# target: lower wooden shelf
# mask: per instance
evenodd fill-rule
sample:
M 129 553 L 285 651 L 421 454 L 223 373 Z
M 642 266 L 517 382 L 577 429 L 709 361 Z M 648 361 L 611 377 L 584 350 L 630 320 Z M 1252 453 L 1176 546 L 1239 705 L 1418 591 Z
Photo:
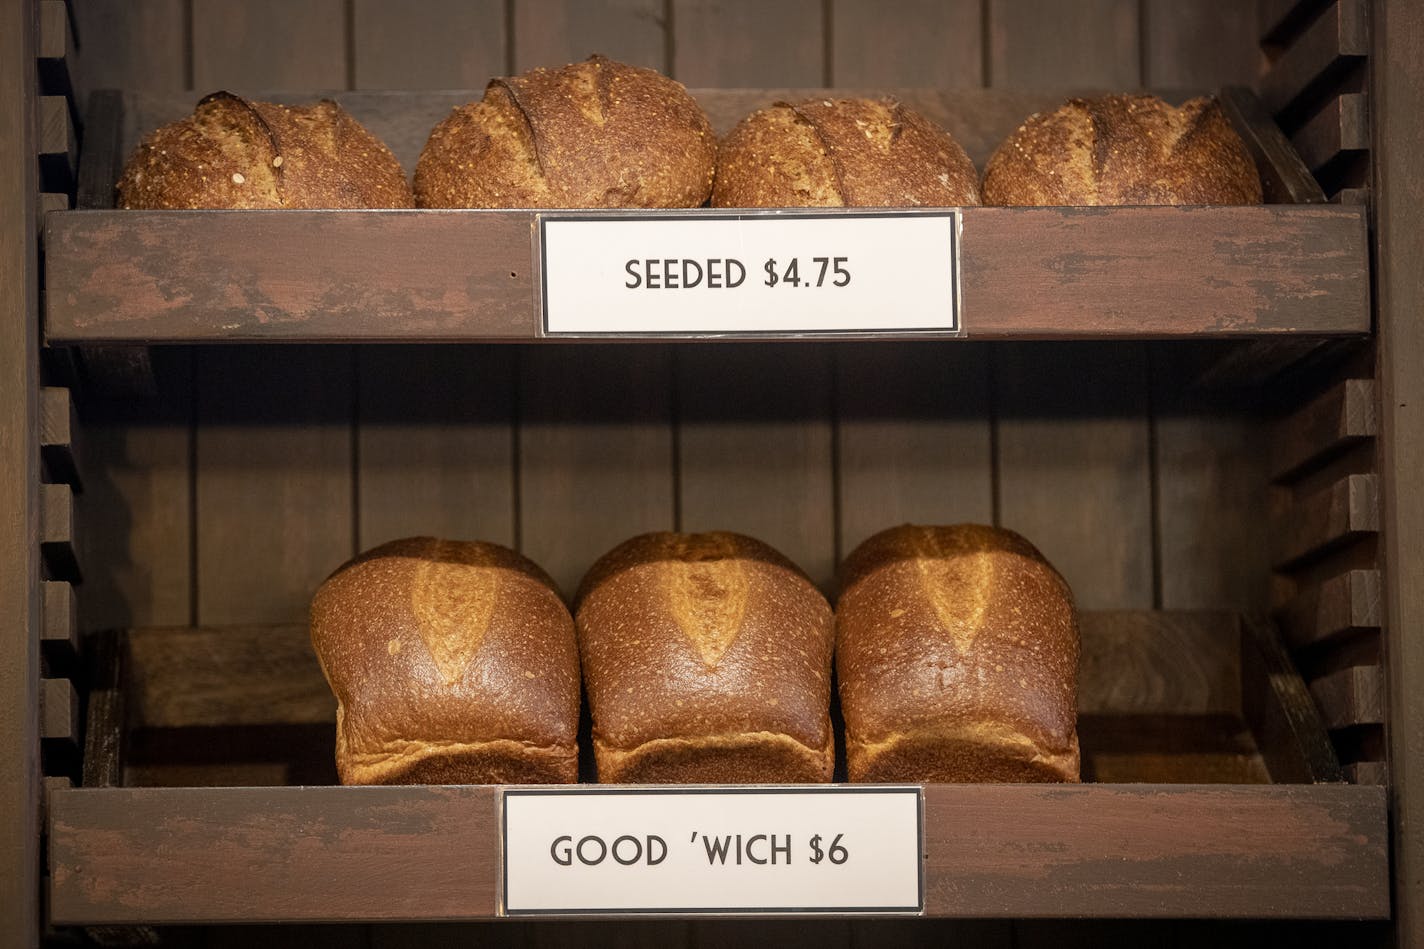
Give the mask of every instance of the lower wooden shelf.
M 924 788 L 926 915 L 935 917 L 1384 918 L 1390 913 L 1386 802 L 1383 788 L 1345 785 L 1143 785 L 930 785 Z M 55 925 L 229 922 L 463 920 L 494 917 L 499 913 L 499 787 L 125 788 L 54 791 L 50 805 L 50 915 Z

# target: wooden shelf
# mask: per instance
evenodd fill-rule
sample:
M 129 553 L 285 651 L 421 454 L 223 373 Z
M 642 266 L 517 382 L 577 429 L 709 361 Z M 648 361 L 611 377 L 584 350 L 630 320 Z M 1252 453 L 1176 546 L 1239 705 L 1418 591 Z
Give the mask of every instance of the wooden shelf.
M 192 97 L 95 96 L 80 174 L 80 210 L 51 213 L 46 220 L 45 335 L 50 344 L 159 343 L 234 341 L 533 341 L 542 338 L 536 289 L 540 286 L 533 211 L 113 211 L 113 184 L 124 159 L 144 131 L 188 112 Z M 1370 331 L 1366 213 L 1360 206 L 1272 204 L 1260 207 L 964 209 L 961 251 L 962 322 L 966 338 L 1152 338 L 1364 335 Z M 1060 103 L 1061 94 L 906 92 L 901 97 L 946 125 L 981 167 L 996 144 L 1033 111 Z M 432 124 L 471 93 L 347 94 L 335 96 L 387 141 L 409 170 Z M 1248 94 L 1228 90 L 1223 99 L 1254 152 L 1273 200 L 1313 201 L 1319 192 L 1298 158 Z M 813 90 L 697 91 L 719 132 L 759 105 Z

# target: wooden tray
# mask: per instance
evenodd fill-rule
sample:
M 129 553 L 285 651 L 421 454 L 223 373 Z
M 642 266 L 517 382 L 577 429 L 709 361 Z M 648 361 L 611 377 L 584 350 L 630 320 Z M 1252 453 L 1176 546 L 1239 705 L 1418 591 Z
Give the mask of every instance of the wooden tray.
M 1079 718 L 1087 782 L 1079 786 L 931 785 L 925 795 L 926 913 L 933 916 L 1385 918 L 1390 910 L 1385 789 L 1341 784 L 1329 738 L 1272 628 L 1225 613 L 1093 612 L 1084 614 Z M 50 913 L 56 925 L 246 921 L 479 919 L 498 914 L 498 787 L 101 787 L 55 791 L 49 802 Z M 92 691 L 84 784 L 329 781 L 334 707 L 302 627 L 133 630 L 124 649 L 95 660 L 112 675 Z
M 45 335 L 50 344 L 251 340 L 460 340 L 529 341 L 541 339 L 536 290 L 541 281 L 533 246 L 534 211 L 112 211 L 114 184 L 123 161 L 145 131 L 189 112 L 192 96 L 95 95 L 80 173 L 80 210 L 51 213 L 46 220 Z M 961 261 L 963 335 L 972 338 L 1137 338 L 1361 335 L 1370 332 L 1367 234 L 1364 208 L 1326 205 L 1303 164 L 1248 91 L 1224 90 L 1222 99 L 1255 155 L 1272 204 L 1260 207 L 964 209 Z M 979 165 L 1028 114 L 1060 103 L 1062 95 L 973 91 L 949 93 L 906 91 L 900 97 L 946 125 Z M 430 128 L 453 106 L 474 96 L 462 93 L 332 93 L 389 144 L 410 170 Z M 757 106 L 827 90 L 695 91 L 720 132 Z

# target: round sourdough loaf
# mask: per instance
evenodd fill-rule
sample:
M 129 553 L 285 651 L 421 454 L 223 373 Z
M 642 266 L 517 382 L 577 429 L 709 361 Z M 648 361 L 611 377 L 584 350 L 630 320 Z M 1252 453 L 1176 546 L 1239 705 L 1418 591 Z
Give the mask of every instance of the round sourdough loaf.
M 848 775 L 855 782 L 991 782 L 1078 781 L 1079 769 L 1076 712 L 1079 636 L 1071 593 L 1063 579 L 1027 541 L 1011 531 L 976 525 L 922 527 L 905 525 L 877 533 L 854 550 L 842 566 L 836 615 L 839 692 L 846 728 Z
M 984 203 L 991 205 L 1151 205 L 1260 204 L 1263 196 L 1258 172 L 1245 146 L 1214 98 L 1195 98 L 1176 108 L 1150 95 L 1115 95 L 1094 99 L 1072 98 L 1055 111 L 1035 114 L 999 146 L 987 164 L 983 184 Z
M 343 784 L 568 783 L 577 780 L 577 728 L 580 697 L 577 647 L 571 616 L 547 575 L 528 559 L 499 545 L 418 537 L 386 543 L 344 564 L 318 589 L 311 607 L 311 636 L 317 656 L 338 703 L 336 761 Z
M 735 533 L 715 532 L 698 534 L 650 533 L 625 541 L 594 564 L 582 582 L 576 613 L 599 779 L 609 783 L 697 783 L 826 782 L 833 776 L 834 739 L 829 715 L 833 637 L 832 613 L 825 599 L 800 570 L 768 545 Z
M 652 70 L 597 57 L 556 69 L 538 68 L 518 76 L 491 80 L 481 101 L 460 106 L 434 128 L 418 162 L 413 184 L 418 205 L 429 208 L 676 208 L 701 206 L 708 199 L 715 165 L 715 137 L 704 113 L 681 84 Z
M 971 206 L 980 204 L 979 178 L 964 149 L 945 131 L 919 113 L 892 99 L 814 99 L 794 104 L 778 102 L 743 119 L 721 143 L 712 203 L 716 207 L 858 207 Z
M 274 209 L 413 208 L 413 198 L 403 170 L 388 148 L 336 103 L 325 99 L 309 106 L 290 106 L 248 100 L 221 90 L 201 99 L 191 116 L 151 132 L 127 162 L 117 186 L 118 207 L 128 209 Z

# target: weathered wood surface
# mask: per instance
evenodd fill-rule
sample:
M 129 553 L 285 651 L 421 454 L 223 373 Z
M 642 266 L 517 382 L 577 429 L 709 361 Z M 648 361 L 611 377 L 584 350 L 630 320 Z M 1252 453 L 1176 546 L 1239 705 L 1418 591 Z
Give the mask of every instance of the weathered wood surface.
M 1380 571 L 1375 569 L 1353 569 L 1307 586 L 1283 605 L 1278 615 L 1283 637 L 1295 649 L 1341 637 L 1355 630 L 1378 628 L 1382 625 L 1383 607 Z
M 1292 137 L 1292 142 L 1309 168 L 1316 173 L 1347 153 L 1363 151 L 1369 148 L 1369 128 L 1365 93 L 1345 93 L 1330 101 Z
M 1248 90 L 1237 87 L 1229 87 L 1221 91 L 1220 101 L 1225 112 L 1241 135 L 1260 172 L 1265 200 L 1271 203 L 1313 204 L 1323 203 L 1326 198 L 1319 184 L 1260 100 Z
M 56 290 L 47 297 L 46 334 L 51 343 L 117 341 L 318 340 L 532 340 L 537 332 L 530 245 L 533 214 L 527 211 L 233 212 L 112 212 L 51 214 L 47 230 L 47 280 Z M 967 209 L 964 213 L 961 286 L 965 335 L 978 338 L 1119 338 L 1302 334 L 1362 334 L 1369 331 L 1364 209 L 1324 205 L 1320 207 L 1069 209 Z
M 1324 462 L 1349 446 L 1378 434 L 1377 385 L 1373 379 L 1347 379 L 1276 425 L 1271 440 L 1271 475 L 1276 482 L 1289 480 L 1303 469 Z
M 1365 534 L 1378 532 L 1380 525 L 1379 480 L 1376 474 L 1351 474 L 1290 504 L 1278 499 L 1272 517 L 1273 561 L 1278 568 L 1288 568 L 1331 549 L 1352 538 Z
M 1335 0 L 1325 12 L 1301 33 L 1272 65 L 1263 78 L 1260 91 L 1263 102 L 1291 132 L 1309 116 L 1309 104 L 1367 57 L 1370 49 L 1368 0 Z
M 925 796 L 926 909 L 930 916 L 1241 917 L 1380 918 L 1388 914 L 1385 790 L 1344 785 L 1283 787 L 930 785 Z M 50 804 L 50 908 L 56 924 L 89 923 L 483 918 L 494 914 L 497 861 L 496 789 L 488 787 L 373 787 L 355 788 L 56 790 Z
M 1367 725 L 1381 725 L 1385 720 L 1385 702 L 1383 668 L 1377 665 L 1347 667 L 1314 680 L 1309 685 L 1310 692 L 1320 709 L 1323 722 L 1327 728 L 1332 730 Z

